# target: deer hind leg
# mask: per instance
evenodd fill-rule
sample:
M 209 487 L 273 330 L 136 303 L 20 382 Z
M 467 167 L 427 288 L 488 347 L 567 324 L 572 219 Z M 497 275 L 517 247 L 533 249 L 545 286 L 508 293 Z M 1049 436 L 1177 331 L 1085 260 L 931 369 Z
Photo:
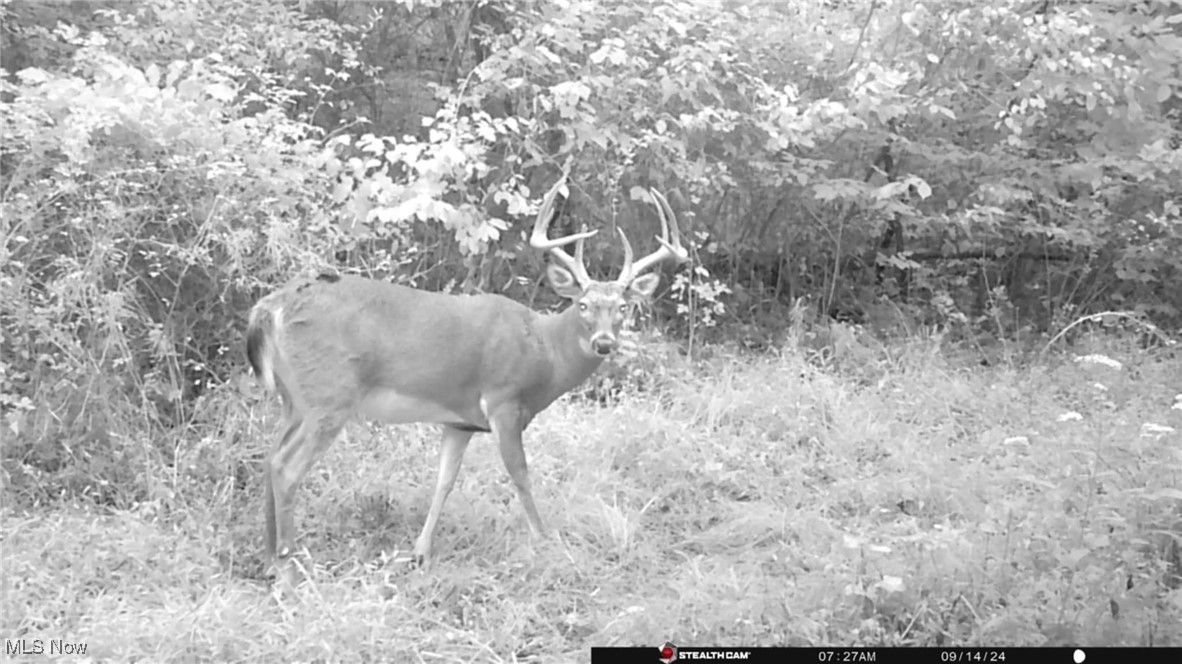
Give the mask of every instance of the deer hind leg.
M 279 450 L 286 445 L 294 437 L 300 436 L 303 425 L 303 419 L 292 419 L 289 414 L 287 428 L 280 440 L 279 444 L 265 462 L 264 481 L 265 494 L 264 499 L 266 527 L 266 552 L 271 563 L 277 560 L 278 535 L 277 512 L 277 506 L 272 478 L 272 462 Z
M 542 535 L 546 530 L 537 510 L 532 494 L 526 457 L 523 446 L 522 435 L 523 431 L 520 417 L 516 411 L 490 418 L 491 429 L 498 440 L 501 457 L 514 484 L 531 526 L 537 534 Z
M 450 426 L 443 426 L 437 482 L 425 524 L 416 542 L 414 550 L 414 564 L 424 567 L 430 560 L 432 554 L 434 533 L 446 501 L 454 485 L 461 465 L 462 459 L 473 432 L 461 430 Z
M 265 491 L 268 553 L 278 573 L 282 573 L 288 558 L 293 554 L 295 535 L 293 506 L 294 492 L 300 481 L 318 457 L 328 448 L 338 435 L 347 418 L 341 415 L 322 414 L 316 417 L 300 417 L 291 421 L 279 445 L 268 459 L 265 474 Z

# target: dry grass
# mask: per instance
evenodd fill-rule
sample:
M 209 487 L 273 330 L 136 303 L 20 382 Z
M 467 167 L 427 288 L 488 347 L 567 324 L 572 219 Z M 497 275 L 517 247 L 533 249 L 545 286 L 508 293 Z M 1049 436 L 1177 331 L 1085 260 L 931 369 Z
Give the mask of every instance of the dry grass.
M 1182 645 L 1182 598 L 1178 546 L 1182 531 L 1182 380 L 1177 359 L 1120 366 L 1062 360 L 1031 368 L 952 369 L 931 349 L 916 349 L 859 369 L 856 376 L 816 370 L 793 356 L 715 360 L 658 392 L 629 397 L 607 408 L 573 400 L 557 403 L 526 432 L 536 497 L 557 537 L 532 538 L 494 446 L 486 436 L 475 438 L 437 537 L 439 559 L 429 572 L 412 571 L 402 562 L 420 528 L 434 477 L 435 432 L 429 427 L 353 427 L 311 474 L 299 493 L 300 542 L 314 562 L 296 595 L 277 599 L 261 580 L 262 516 L 257 460 L 274 435 L 274 405 L 263 401 L 247 412 L 240 396 L 225 396 L 216 435 L 178 440 L 175 465 L 148 469 L 149 498 L 122 512 L 74 503 L 15 509 L 7 499 L 3 527 L 3 637 L 84 642 L 95 661 L 588 661 L 591 645 L 654 645 L 667 639 L 689 645 Z

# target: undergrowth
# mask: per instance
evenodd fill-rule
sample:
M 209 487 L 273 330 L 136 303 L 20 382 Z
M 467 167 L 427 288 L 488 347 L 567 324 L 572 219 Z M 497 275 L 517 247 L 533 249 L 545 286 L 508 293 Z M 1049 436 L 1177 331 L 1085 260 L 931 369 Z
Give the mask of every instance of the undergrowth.
M 276 597 L 263 579 L 260 461 L 276 435 L 276 404 L 239 385 L 208 397 L 202 422 L 178 433 L 170 460 L 149 454 L 125 471 L 137 499 L 56 498 L 5 482 L 3 638 L 81 643 L 95 660 L 342 661 L 588 661 L 592 645 L 654 645 L 665 641 L 701 645 L 1182 645 L 1182 456 L 1179 360 L 1120 349 L 1055 356 L 1030 366 L 956 367 L 928 343 L 916 343 L 849 370 L 833 360 L 820 367 L 791 352 L 754 358 L 722 354 L 638 391 L 623 389 L 604 402 L 564 399 L 542 414 L 525 434 L 536 495 L 553 537 L 532 537 L 494 446 L 477 437 L 442 519 L 434 568 L 412 572 L 405 562 L 424 517 L 435 473 L 436 431 L 431 427 L 353 425 L 309 475 L 298 495 L 298 521 L 308 580 L 292 595 Z

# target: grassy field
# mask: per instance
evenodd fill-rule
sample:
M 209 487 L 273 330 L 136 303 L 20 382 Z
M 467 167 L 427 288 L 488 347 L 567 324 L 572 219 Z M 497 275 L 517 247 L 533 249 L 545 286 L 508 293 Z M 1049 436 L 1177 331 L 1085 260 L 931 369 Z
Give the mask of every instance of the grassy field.
M 271 400 L 225 394 L 205 416 L 221 423 L 214 433 L 177 438 L 174 463 L 137 470 L 148 495 L 124 510 L 64 500 L 35 506 L 6 494 L 3 530 L 3 638 L 83 643 L 94 661 L 588 662 L 591 645 L 657 645 L 668 638 L 682 645 L 1182 645 L 1182 361 L 1109 348 L 1105 359 L 1061 354 L 1030 366 L 964 366 L 918 342 L 868 361 L 815 367 L 789 352 L 782 356 L 720 357 L 674 371 L 650 390 L 607 405 L 564 399 L 542 414 L 525 434 L 536 498 L 555 536 L 534 538 L 490 438 L 475 438 L 436 537 L 438 560 L 430 571 L 411 570 L 405 562 L 425 513 L 434 479 L 437 433 L 431 426 L 352 427 L 311 473 L 299 493 L 297 521 L 310 577 L 292 596 L 273 596 L 262 577 L 262 516 L 258 461 L 275 437 L 277 407 Z

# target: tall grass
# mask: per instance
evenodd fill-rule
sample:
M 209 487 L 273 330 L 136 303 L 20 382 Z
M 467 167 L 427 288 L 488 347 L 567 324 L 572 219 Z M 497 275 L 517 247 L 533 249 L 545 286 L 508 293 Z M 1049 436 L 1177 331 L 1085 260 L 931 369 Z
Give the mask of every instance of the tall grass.
M 6 491 L 3 530 L 3 634 L 6 639 L 59 639 L 86 644 L 94 660 L 345 661 L 588 661 L 591 645 L 655 645 L 666 640 L 701 645 L 1182 645 L 1182 489 L 1180 361 L 1107 348 L 1120 365 L 1066 356 L 1028 367 L 958 368 L 921 342 L 850 369 L 812 366 L 794 353 L 756 357 L 720 356 L 603 406 L 584 400 L 559 401 L 535 421 L 525 436 L 538 503 L 555 536 L 532 537 L 499 457 L 485 435 L 475 439 L 436 538 L 439 558 L 430 572 L 411 571 L 405 563 L 433 487 L 437 433 L 431 426 L 352 426 L 311 473 L 298 494 L 298 524 L 308 580 L 292 596 L 272 596 L 263 578 L 260 461 L 276 434 L 276 404 L 230 389 L 208 401 L 204 425 L 176 436 L 174 459 L 145 462 L 146 497 L 120 509 L 75 499 L 33 503 Z

